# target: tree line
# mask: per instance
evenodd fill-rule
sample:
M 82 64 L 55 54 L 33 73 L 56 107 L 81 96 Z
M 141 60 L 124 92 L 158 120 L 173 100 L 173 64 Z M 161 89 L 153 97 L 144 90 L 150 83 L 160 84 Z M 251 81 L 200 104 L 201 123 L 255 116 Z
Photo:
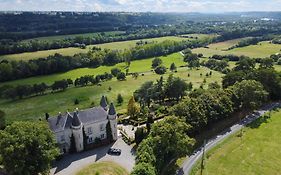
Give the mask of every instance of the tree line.
M 18 79 L 41 75 L 47 75 L 55 73 L 63 72 L 77 68 L 86 67 L 91 67 L 95 68 L 104 65 L 114 65 L 120 62 L 127 62 L 129 66 L 131 60 L 137 60 L 152 57 L 165 55 L 182 50 L 186 48 L 199 47 L 205 44 L 204 41 L 181 41 L 179 42 L 166 40 L 160 43 L 150 43 L 145 45 L 137 46 L 129 50 L 120 51 L 114 50 L 95 48 L 95 47 L 87 53 L 83 54 L 84 53 L 77 54 L 73 56 L 65 56 L 58 54 L 53 55 L 46 58 L 40 58 L 35 60 L 23 61 L 14 61 L 2 60 L 0 63 L 0 82 L 8 81 Z
M 43 95 L 49 92 L 63 91 L 72 86 L 73 85 L 76 87 L 81 87 L 89 85 L 99 85 L 101 82 L 110 80 L 114 77 L 112 74 L 105 72 L 104 74 L 96 75 L 97 76 L 91 75 L 87 75 L 77 78 L 73 81 L 72 79 L 67 79 L 59 80 L 54 82 L 49 86 L 45 83 L 36 84 L 30 85 L 25 85 L 9 86 L 9 85 L 1 87 L 1 91 L 0 95 L 4 98 L 10 99 L 14 99 L 18 98 L 21 99 L 25 97 L 28 97 L 36 95 Z M 117 79 L 121 81 L 126 79 L 126 77 L 125 73 L 121 72 L 116 75 Z

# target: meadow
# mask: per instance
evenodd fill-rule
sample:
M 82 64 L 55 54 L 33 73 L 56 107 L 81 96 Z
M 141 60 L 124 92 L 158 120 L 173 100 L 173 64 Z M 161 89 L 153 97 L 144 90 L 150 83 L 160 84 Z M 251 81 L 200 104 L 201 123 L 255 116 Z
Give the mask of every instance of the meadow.
M 281 170 L 281 152 L 280 148 L 281 142 L 280 136 L 281 124 L 281 110 L 273 112 L 272 111 L 271 118 L 265 120 L 264 116 L 248 126 L 247 128 L 243 129 L 243 134 L 242 138 L 235 134 L 225 140 L 209 152 L 208 152 L 206 156 L 205 167 L 203 174 L 214 175 L 218 174 L 225 175 L 230 175 L 245 174 L 249 175 L 262 174 L 280 174 Z M 199 164 L 193 169 L 193 174 L 200 174 L 199 169 Z
M 16 60 L 26 60 L 42 58 L 46 57 L 50 55 L 54 55 L 56 53 L 67 56 L 73 56 L 74 54 L 81 53 L 87 53 L 91 48 L 95 47 L 99 47 L 103 49 L 108 48 L 106 49 L 118 50 L 129 49 L 137 45 L 136 44 L 136 43 L 141 40 L 127 40 L 129 41 L 114 42 L 87 46 L 86 49 L 77 48 L 69 47 L 71 48 L 66 48 L 49 50 L 32 52 L 29 52 L 17 54 L 12 54 L 0 56 L 0 61 L 1 59 Z M 162 37 L 146 39 L 142 39 L 145 41 L 152 42 L 152 41 L 157 42 L 161 42 L 165 40 L 179 41 L 186 40 L 194 40 L 192 39 L 175 36 L 168 36 L 166 37 Z M 198 39 L 202 39 L 206 38 L 213 37 L 213 35 L 197 34 L 191 34 L 188 36 L 198 37 Z
M 138 77 L 139 78 L 135 79 L 130 76 L 128 76 L 126 81 L 117 81 L 115 78 L 109 81 L 104 82 L 99 86 L 75 87 L 70 88 L 62 92 L 50 93 L 46 95 L 32 97 L 24 99 L 18 100 L 8 100 L 0 99 L 0 110 L 3 110 L 6 114 L 8 123 L 17 120 L 35 120 L 40 118 L 43 119 L 46 112 L 52 116 L 56 115 L 60 112 L 72 111 L 76 108 L 83 109 L 99 105 L 99 102 L 102 95 L 106 95 L 110 102 L 115 102 L 117 110 L 120 113 L 126 112 L 127 104 L 134 91 L 140 87 L 144 82 L 149 81 L 154 81 L 160 78 L 160 75 L 150 72 Z M 208 83 L 216 81 L 220 83 L 221 81 L 222 74 L 214 71 L 211 77 L 204 76 L 211 71 L 203 66 L 198 70 L 195 69 L 191 70 L 185 67 L 183 68 L 179 68 L 177 73 L 174 73 L 174 76 L 179 77 L 183 79 L 187 82 L 192 82 L 194 88 L 198 88 L 203 82 L 206 77 L 206 84 L 204 87 L 206 88 Z M 121 105 L 117 105 L 117 101 L 116 99 L 118 94 L 122 94 L 124 101 Z M 78 105 L 73 104 L 75 99 L 80 100 Z M 171 72 L 170 72 L 163 76 L 166 80 Z M 202 77 L 201 78 L 200 73 L 202 73 Z M 187 75 L 190 74 L 190 77 Z M 108 88 L 111 87 L 111 90 Z
M 0 83 L 0 86 L 4 85 L 8 85 L 29 84 L 33 84 L 43 82 L 47 84 L 52 84 L 55 80 L 70 79 L 74 80 L 77 78 L 86 75 L 95 75 L 102 74 L 106 72 L 110 73 L 111 69 L 114 68 L 120 68 L 123 72 L 127 66 L 125 63 L 120 63 L 113 66 L 101 66 L 97 68 L 80 68 L 76 69 L 63 73 L 54 74 L 50 75 L 33 77 L 29 78 L 16 80 L 3 83 Z M 147 72 L 151 71 L 151 66 L 153 58 L 148 58 L 150 59 L 147 59 L 132 61 L 129 70 L 129 72 Z M 183 61 L 183 56 L 179 53 L 173 53 L 173 54 L 166 56 L 159 57 L 163 60 L 163 65 L 169 68 L 172 63 L 175 63 L 177 67 L 183 66 L 187 64 Z
M 191 50 L 195 53 L 202 53 L 205 57 L 209 57 L 215 55 L 215 54 L 222 55 L 232 54 L 241 56 L 242 55 L 248 56 L 252 58 L 263 58 L 268 57 L 273 54 L 280 53 L 281 51 L 281 45 L 279 44 L 273 44 L 267 41 L 265 41 L 261 42 L 256 45 L 252 45 L 244 47 L 232 49 L 233 50 L 226 50 L 232 46 L 236 45 L 240 40 L 244 39 L 246 38 L 242 38 L 240 39 L 230 40 L 228 41 L 216 43 L 208 45 L 209 48 L 204 48 L 202 47 Z

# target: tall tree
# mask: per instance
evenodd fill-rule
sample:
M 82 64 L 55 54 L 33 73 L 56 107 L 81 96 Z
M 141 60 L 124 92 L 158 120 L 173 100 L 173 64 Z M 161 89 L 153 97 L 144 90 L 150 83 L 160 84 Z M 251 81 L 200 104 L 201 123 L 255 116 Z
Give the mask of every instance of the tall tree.
M 40 122 L 35 123 L 29 122 L 14 122 L 14 123 L 6 127 L 4 131 L 0 131 L 0 153 L 2 156 L 4 166 L 7 171 L 12 174 L 48 174 L 50 169 L 50 164 L 55 158 L 59 153 L 53 133 L 50 130 L 46 123 Z
M 135 102 L 134 96 L 132 96 L 129 101 L 128 103 L 127 110 L 127 114 L 134 119 L 136 119 L 137 115 L 140 113 L 140 109 L 139 105 Z

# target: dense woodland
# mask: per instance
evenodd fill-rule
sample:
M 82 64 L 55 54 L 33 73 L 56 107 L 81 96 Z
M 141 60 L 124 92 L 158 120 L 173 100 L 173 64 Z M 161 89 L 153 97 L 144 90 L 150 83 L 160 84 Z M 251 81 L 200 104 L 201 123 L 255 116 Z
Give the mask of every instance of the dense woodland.
M 181 34 L 196 33 L 206 33 L 204 34 L 215 33 L 221 35 L 213 41 L 222 41 L 244 37 L 259 37 L 270 34 L 281 34 L 280 22 L 276 21 L 262 21 L 253 14 L 244 19 L 239 16 L 240 14 L 217 15 L 191 14 L 185 14 L 177 15 L 173 14 L 141 13 L 81 13 L 59 12 L 42 13 L 38 14 L 29 12 L 24 12 L 16 15 L 12 14 L 0 14 L 0 55 L 35 51 L 71 47 L 84 47 L 90 44 L 97 44 L 115 41 L 121 41 L 135 39 L 140 39 L 164 36 L 172 36 Z M 42 36 L 73 34 L 92 33 L 94 32 L 102 32 L 101 34 L 97 34 L 92 37 L 78 37 L 63 39 L 58 39 L 54 41 L 42 41 L 34 39 L 33 40 L 23 41 L 25 39 L 29 39 Z M 107 36 L 103 33 L 107 31 L 124 31 L 125 33 Z M 281 18 L 278 15 L 274 15 L 275 18 Z M 8 21 L 14 21 L 12 24 Z M 251 42 L 255 42 L 254 38 Z M 196 20 L 193 18 L 196 16 Z

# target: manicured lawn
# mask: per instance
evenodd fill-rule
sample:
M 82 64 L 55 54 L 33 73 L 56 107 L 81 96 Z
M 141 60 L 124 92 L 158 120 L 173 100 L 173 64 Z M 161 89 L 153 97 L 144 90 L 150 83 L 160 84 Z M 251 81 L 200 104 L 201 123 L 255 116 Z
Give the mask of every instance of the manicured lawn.
M 281 141 L 280 137 L 281 123 L 281 109 L 277 112 L 273 112 L 271 118 L 267 120 L 263 118 L 259 119 L 249 126 L 242 131 L 244 131 L 242 139 L 235 134 L 229 138 L 224 141 L 208 153 L 207 153 L 204 172 L 203 174 L 214 175 L 218 174 L 223 175 L 235 175 L 239 174 L 243 175 L 270 174 L 280 174 L 281 170 Z M 198 166 L 193 170 L 193 174 L 200 174 Z
M 0 83 L 0 86 L 9 84 L 13 85 L 20 84 L 32 84 L 44 82 L 48 84 L 52 84 L 54 81 L 58 80 L 67 79 L 69 78 L 74 80 L 79 77 L 86 75 L 95 75 L 102 74 L 106 72 L 110 73 L 111 69 L 115 67 L 120 68 L 124 72 L 126 67 L 125 63 L 120 63 L 114 66 L 101 66 L 97 68 L 81 68 L 72 70 L 64 73 L 60 73 L 46 76 L 40 76 L 23 79 L 12 81 L 11 81 L 4 83 Z M 150 59 L 147 59 L 132 61 L 130 67 L 129 71 L 132 72 L 146 72 L 151 70 L 151 65 L 153 58 L 148 58 Z M 175 63 L 177 67 L 179 67 L 184 65 L 187 64 L 183 62 L 183 58 L 181 54 L 179 53 L 175 53 L 170 55 L 159 57 L 163 60 L 163 64 L 168 68 L 170 67 L 171 63 Z
M 78 53 L 87 53 L 91 47 L 96 46 L 101 48 L 105 48 L 119 50 L 128 49 L 134 47 L 139 40 L 128 40 L 130 41 L 115 42 L 102 44 L 94 45 L 88 45 L 86 49 L 74 48 L 67 48 L 50 50 L 33 52 L 29 52 L 17 54 L 12 54 L 8 55 L 0 56 L 0 61 L 1 59 L 22 60 L 27 60 L 40 58 L 50 56 L 48 55 L 53 55 L 57 53 L 67 56 L 71 56 Z M 184 40 L 193 40 L 191 39 L 174 36 L 166 36 L 168 37 L 163 37 L 147 39 L 143 39 L 143 40 L 148 41 L 161 42 L 165 40 L 181 41 Z M 194 34 L 195 37 L 196 35 L 199 39 L 213 37 L 213 35 L 195 34 L 197 35 Z
M 195 53 L 202 53 L 205 57 L 209 57 L 215 54 L 222 55 L 232 54 L 237 55 L 243 55 L 248 56 L 254 58 L 261 58 L 268 57 L 272 54 L 280 53 L 281 48 L 281 44 L 272 44 L 267 41 L 261 42 L 260 43 L 256 45 L 252 45 L 240 48 L 236 48 L 231 50 L 225 50 L 228 48 L 238 43 L 241 39 L 237 39 L 235 40 L 231 40 L 223 42 L 208 45 L 209 48 L 201 48 L 193 49 L 194 54 Z
M 27 98 L 26 99 L 11 101 L 13 100 L 8 100 L 0 99 L 0 110 L 3 110 L 7 115 L 7 122 L 18 120 L 33 120 L 41 118 L 43 119 L 46 112 L 53 116 L 58 114 L 58 112 L 66 112 L 67 110 L 72 111 L 76 108 L 83 109 L 99 105 L 99 102 L 102 95 L 106 95 L 110 101 L 112 101 L 117 104 L 116 99 L 119 93 L 123 96 L 124 100 L 123 104 L 121 105 L 116 105 L 118 112 L 126 112 L 126 107 L 130 97 L 132 96 L 134 91 L 140 87 L 144 82 L 149 81 L 154 81 L 161 76 L 153 73 L 148 73 L 143 76 L 140 76 L 136 79 L 134 79 L 130 76 L 128 76 L 126 81 L 119 82 L 115 78 L 110 81 L 103 82 L 101 86 L 74 87 L 70 88 L 63 92 L 51 93 L 46 95 Z M 204 76 L 211 71 L 203 67 L 198 70 L 190 70 L 187 68 L 180 68 L 177 73 L 174 73 L 174 75 L 183 79 L 187 82 L 192 82 L 194 88 L 198 88 L 205 78 L 207 80 L 207 84 L 214 81 L 221 82 L 222 74 L 214 71 L 212 76 L 208 78 Z M 76 98 L 79 99 L 79 104 L 75 106 L 74 101 Z M 164 75 L 164 79 L 168 79 L 169 73 Z M 110 92 L 108 89 L 110 86 L 112 89 Z M 200 73 L 204 74 L 201 78 Z M 188 78 L 188 72 L 191 75 Z M 38 78 L 37 83 L 40 82 Z M 205 88 L 208 86 L 206 84 Z
M 111 162 L 98 162 L 100 163 L 96 163 L 82 170 L 75 175 L 129 175 L 129 174 L 126 170 L 115 163 Z

